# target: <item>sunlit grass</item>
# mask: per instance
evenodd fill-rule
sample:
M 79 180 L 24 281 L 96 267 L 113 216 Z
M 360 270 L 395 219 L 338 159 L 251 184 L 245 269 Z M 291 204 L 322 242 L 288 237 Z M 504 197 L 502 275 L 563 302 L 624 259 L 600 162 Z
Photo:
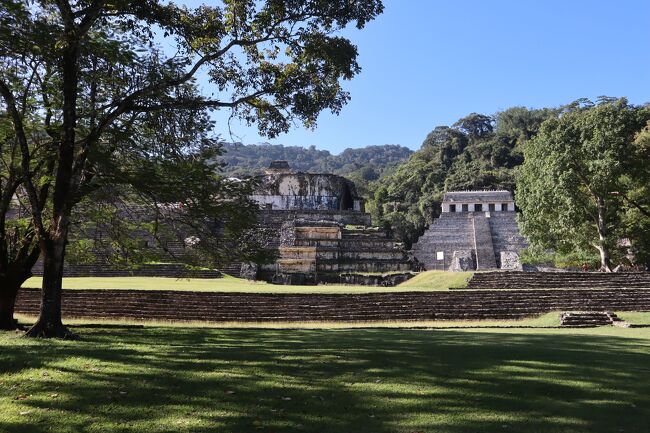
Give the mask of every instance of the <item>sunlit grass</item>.
M 99 325 L 134 326 L 187 327 L 216 328 L 243 328 L 282 329 L 343 329 L 374 328 L 491 328 L 509 327 L 513 328 L 530 327 L 559 327 L 559 312 L 553 312 L 536 317 L 514 320 L 441 320 L 435 321 L 429 320 L 405 321 L 329 322 L 246 322 L 239 321 L 227 322 L 181 321 L 122 319 L 79 318 L 71 318 L 65 319 L 65 324 L 76 325 Z M 36 317 L 23 314 L 16 314 L 15 317 L 22 323 L 32 324 Z
M 344 285 L 323 285 L 311 286 L 289 285 L 275 285 L 260 281 L 253 281 L 227 276 L 216 279 L 184 279 L 156 277 L 71 277 L 63 279 L 63 287 L 70 290 L 83 289 L 166 290 L 216 292 L 273 293 L 355 293 L 446 290 L 448 287 L 466 284 L 466 280 L 472 273 L 457 273 L 437 271 L 428 271 L 417 275 L 413 279 L 395 287 L 383 287 Z M 39 288 L 42 283 L 42 277 L 32 277 L 24 283 L 23 287 Z
M 458 288 L 463 288 L 467 286 L 468 281 L 474 273 L 472 272 L 459 272 L 437 271 L 424 271 L 414 277 L 398 286 L 399 289 L 426 290 L 447 290 L 451 287 Z
M 403 329 L 322 329 L 316 330 L 234 329 L 146 326 L 142 328 L 76 326 L 82 341 L 37 341 L 20 338 L 14 333 L 0 334 L 0 431 L 14 433 L 133 432 L 244 432 L 383 433 L 394 432 L 479 433 L 498 432 L 575 433 L 645 432 L 650 418 L 650 329 L 601 328 L 582 330 L 569 329 L 425 330 Z
M 650 326 L 650 312 L 616 312 L 617 316 L 625 321 L 629 322 L 630 324 L 637 325 Z

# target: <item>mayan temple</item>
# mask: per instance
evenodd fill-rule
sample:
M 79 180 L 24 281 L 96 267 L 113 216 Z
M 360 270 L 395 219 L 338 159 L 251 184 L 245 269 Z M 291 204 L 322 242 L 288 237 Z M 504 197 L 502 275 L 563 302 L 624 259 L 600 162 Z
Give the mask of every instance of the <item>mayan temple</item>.
M 515 204 L 511 193 L 507 191 L 460 191 L 444 193 L 441 215 L 429 227 L 413 246 L 412 251 L 414 256 L 426 270 L 456 270 L 522 269 L 518 257 L 519 251 L 527 246 L 526 240 L 521 235 L 516 221 Z

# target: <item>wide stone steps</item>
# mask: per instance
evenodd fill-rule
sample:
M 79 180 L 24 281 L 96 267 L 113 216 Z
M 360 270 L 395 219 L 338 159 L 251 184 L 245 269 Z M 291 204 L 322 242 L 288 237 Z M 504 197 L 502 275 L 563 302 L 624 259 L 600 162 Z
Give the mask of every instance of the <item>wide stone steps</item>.
M 579 312 L 565 312 L 560 315 L 560 326 L 567 327 L 592 327 L 613 325 L 617 324 L 620 326 L 625 323 L 614 313 L 605 311 L 583 311 Z
M 407 271 L 411 270 L 411 263 L 405 260 L 375 259 L 361 259 L 357 260 L 344 261 L 338 260 L 319 260 L 316 265 L 316 270 L 320 272 L 345 272 L 349 273 L 380 272 L 386 272 Z
M 483 272 L 475 273 L 470 280 L 467 287 L 471 289 L 505 289 L 542 288 L 650 288 L 650 272 L 619 273 L 577 272 L 526 272 L 508 271 L 506 272 Z
M 536 290 L 504 291 L 406 292 L 333 295 L 325 294 L 258 294 L 158 291 L 88 290 L 64 291 L 63 312 L 66 317 L 136 318 L 141 319 L 213 321 L 363 321 L 388 320 L 461 320 L 516 319 L 533 316 L 552 311 L 578 310 L 583 311 L 650 311 L 650 289 L 615 289 L 611 290 Z M 19 294 L 16 311 L 22 313 L 37 314 L 41 294 L 35 289 L 22 289 Z
M 347 231 L 343 230 L 341 234 L 343 240 L 344 239 L 385 239 L 387 238 L 385 233 L 377 232 L 374 231 L 370 232 L 363 232 Z
M 473 220 L 474 245 L 476 254 L 476 264 L 478 270 L 490 269 L 494 269 L 497 267 L 490 225 L 488 219 L 482 216 L 477 215 Z
M 394 249 L 397 243 L 394 239 L 365 239 L 361 242 L 357 239 L 296 239 L 294 242 L 294 246 L 299 247 L 311 247 L 332 248 L 336 248 L 348 250 L 354 250 L 383 251 L 387 249 Z
M 240 277 L 241 275 L 241 263 L 229 263 L 231 264 L 224 265 L 220 267 L 220 271 L 225 274 L 236 277 Z
M 310 258 L 322 261 L 332 260 L 355 261 L 395 260 L 398 261 L 407 259 L 405 251 L 391 249 L 389 250 L 371 250 L 365 249 L 351 250 L 343 250 L 338 248 L 326 247 L 281 247 L 280 249 L 282 258 L 291 259 Z

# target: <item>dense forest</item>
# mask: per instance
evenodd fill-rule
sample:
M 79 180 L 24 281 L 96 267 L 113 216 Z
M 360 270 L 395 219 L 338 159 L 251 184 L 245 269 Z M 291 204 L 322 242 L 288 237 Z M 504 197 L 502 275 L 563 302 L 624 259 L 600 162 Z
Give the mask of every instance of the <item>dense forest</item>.
M 245 176 L 259 174 L 274 160 L 287 160 L 294 171 L 332 173 L 346 176 L 357 183 L 362 192 L 369 193 L 365 188 L 369 183 L 386 175 L 398 165 L 408 160 L 413 151 L 405 147 L 397 145 L 383 145 L 369 146 L 362 148 L 348 148 L 336 156 L 325 150 L 318 150 L 313 146 L 307 147 L 260 144 L 223 143 L 224 155 L 220 158 L 225 164 L 222 169 L 224 174 L 230 176 Z
M 428 134 L 419 150 L 393 172 L 369 186 L 373 194 L 368 203 L 374 221 L 392 229 L 396 235 L 410 246 L 439 213 L 443 191 L 477 189 L 501 189 L 514 190 L 516 169 L 523 163 L 523 144 L 534 137 L 542 123 L 558 111 L 551 109 L 529 109 L 522 107 L 514 107 L 491 116 L 472 113 L 450 126 L 438 126 Z

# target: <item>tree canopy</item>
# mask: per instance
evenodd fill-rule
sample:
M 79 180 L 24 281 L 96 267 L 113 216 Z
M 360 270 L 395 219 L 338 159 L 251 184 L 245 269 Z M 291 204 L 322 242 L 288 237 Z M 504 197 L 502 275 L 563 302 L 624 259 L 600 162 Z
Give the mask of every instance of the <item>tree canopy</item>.
M 226 0 L 218 6 L 202 6 L 192 9 L 172 3 L 147 0 L 39 0 L 31 2 L 4 0 L 0 1 L 0 94 L 20 153 L 21 184 L 44 262 L 42 306 L 39 319 L 28 334 L 35 336 L 70 336 L 61 323 L 61 283 L 66 247 L 74 208 L 102 178 L 107 179 L 124 167 L 122 159 L 135 153 L 158 164 L 170 154 L 182 159 L 191 153 L 177 140 L 184 135 L 175 128 L 167 128 L 166 116 L 184 116 L 188 125 L 205 110 L 228 109 L 235 116 L 257 126 L 261 134 L 272 137 L 288 129 L 294 121 L 313 128 L 322 110 L 338 113 L 349 98 L 340 81 L 350 79 L 360 71 L 356 47 L 337 32 L 352 23 L 359 29 L 383 11 L 380 0 Z M 215 180 L 222 194 L 203 194 L 229 204 L 234 184 Z M 199 73 L 209 78 L 210 91 L 201 93 L 194 82 Z M 156 44 L 161 34 L 174 50 L 164 51 Z M 51 168 L 51 174 L 36 173 L 33 166 Z M 43 146 L 34 146 L 33 137 L 42 137 Z M 145 138 L 165 134 L 163 142 Z M 135 171 L 152 167 L 125 165 Z M 168 199 L 167 188 L 158 192 Z M 198 140 L 209 147 L 209 140 Z
M 522 211 L 521 221 L 523 231 L 532 242 L 542 247 L 566 252 L 594 248 L 599 251 L 602 270 L 611 271 L 614 258 L 620 264 L 627 248 L 621 239 L 639 239 L 639 233 L 644 233 L 641 226 L 649 224 L 642 215 L 647 206 L 647 197 L 642 198 L 647 189 L 649 171 L 646 132 L 641 130 L 650 117 L 650 111 L 645 107 L 632 106 L 625 98 L 614 100 L 608 97 L 595 104 L 585 100 L 579 101 L 543 123 L 538 134 L 524 146 L 524 160 L 517 182 L 516 200 Z
M 388 168 L 406 161 L 413 152 L 408 148 L 397 145 L 378 145 L 359 148 L 348 148 L 336 156 L 326 150 L 320 150 L 313 146 L 307 147 L 260 144 L 223 143 L 225 153 L 221 159 L 225 164 L 221 170 L 225 175 L 242 176 L 248 176 L 263 173 L 272 160 L 288 160 L 293 171 L 332 173 L 347 176 L 359 171 L 363 171 L 368 180 L 375 180 Z M 375 174 L 370 174 L 367 170 L 372 170 Z

